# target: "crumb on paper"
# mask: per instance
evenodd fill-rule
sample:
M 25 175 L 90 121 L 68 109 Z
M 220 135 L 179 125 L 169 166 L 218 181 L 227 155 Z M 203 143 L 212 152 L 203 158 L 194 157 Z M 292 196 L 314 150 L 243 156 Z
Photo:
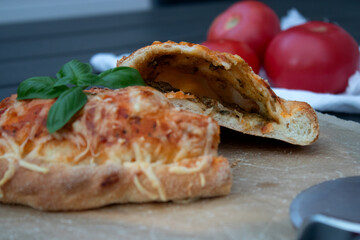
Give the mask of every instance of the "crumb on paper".
M 231 166 L 230 164 L 230 168 L 233 168 L 237 166 L 240 161 L 240 160 L 237 159 L 237 160 L 232 161 Z

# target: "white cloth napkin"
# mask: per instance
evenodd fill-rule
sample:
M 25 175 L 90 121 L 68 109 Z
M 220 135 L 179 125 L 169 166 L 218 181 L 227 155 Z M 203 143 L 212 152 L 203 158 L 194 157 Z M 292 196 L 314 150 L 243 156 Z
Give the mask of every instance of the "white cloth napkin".
M 116 55 L 112 53 L 98 53 L 94 55 L 93 55 L 90 60 L 90 63 L 93 67 L 95 71 L 102 72 L 112 68 L 115 68 L 116 66 L 117 60 L 121 59 L 122 57 L 130 55 L 130 53 L 124 53 L 120 55 Z
M 288 100 L 294 100 L 307 102 L 315 109 L 319 111 L 327 111 L 349 113 L 360 113 L 360 72 L 356 71 L 349 79 L 349 83 L 345 92 L 340 94 L 324 94 L 301 90 L 293 90 L 277 88 L 273 88 L 274 91 L 278 96 Z M 90 63 L 96 71 L 101 72 L 116 67 L 116 62 L 124 56 L 128 56 L 130 53 L 124 53 L 120 55 L 116 55 L 112 53 L 98 53 L 91 57 Z M 293 26 L 305 23 L 307 20 L 294 8 L 288 11 L 287 15 L 281 18 L 281 29 L 284 30 Z M 266 79 L 266 75 L 263 69 L 260 73 L 261 76 Z
M 277 88 L 273 88 L 274 92 L 280 97 L 288 100 L 292 100 L 303 101 L 308 103 L 315 109 L 319 111 L 344 112 L 342 113 L 360 113 L 360 73 L 358 70 L 355 74 L 350 77 L 348 86 L 345 92 L 340 94 L 316 93 L 308 91 L 300 90 L 293 90 Z

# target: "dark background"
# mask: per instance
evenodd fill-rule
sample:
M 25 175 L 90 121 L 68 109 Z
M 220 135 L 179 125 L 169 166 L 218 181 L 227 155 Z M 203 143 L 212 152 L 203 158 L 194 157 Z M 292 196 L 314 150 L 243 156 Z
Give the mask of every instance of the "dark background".
M 118 54 L 131 52 L 156 40 L 163 41 L 171 40 L 176 41 L 184 41 L 199 43 L 206 39 L 207 30 L 215 17 L 236 1 L 204 1 L 154 0 L 152 9 L 148 11 L 77 18 L 0 25 L 0 100 L 16 91 L 17 85 L 27 78 L 34 76 L 54 76 L 63 64 L 72 59 L 88 62 L 92 55 L 101 52 L 109 52 Z M 294 7 L 309 20 L 327 20 L 338 24 L 351 34 L 359 44 L 360 40 L 360 1 L 356 0 L 334 1 L 298 1 L 276 0 L 261 1 L 268 5 L 278 14 L 279 18 L 286 15 L 287 11 Z M 344 114 L 340 117 L 346 118 L 349 114 Z

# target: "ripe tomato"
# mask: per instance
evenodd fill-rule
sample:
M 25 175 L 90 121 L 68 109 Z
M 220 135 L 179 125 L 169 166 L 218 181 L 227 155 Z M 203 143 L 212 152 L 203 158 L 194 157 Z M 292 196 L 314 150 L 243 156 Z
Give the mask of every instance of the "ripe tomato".
M 307 90 L 316 92 L 339 93 L 344 91 L 348 83 L 348 78 L 354 73 L 357 68 L 359 60 L 359 50 L 356 41 L 344 30 L 339 26 L 329 23 L 316 21 L 303 24 L 289 29 L 277 35 L 269 45 L 265 57 L 265 67 L 267 75 L 276 87 Z
M 252 68 L 255 73 L 258 73 L 260 67 L 258 58 L 252 49 L 246 44 L 242 42 L 230 40 L 216 40 L 212 41 L 206 41 L 200 44 L 207 47 L 212 50 L 223 52 L 227 52 L 232 54 L 236 54 L 243 58 Z
M 275 12 L 265 4 L 255 1 L 242 1 L 234 4 L 229 8 L 218 16 L 212 23 L 209 29 L 207 39 L 212 40 L 226 39 L 240 41 L 246 43 L 249 47 L 253 49 L 259 58 L 260 61 L 262 61 L 264 53 L 268 44 L 276 34 L 280 32 L 280 25 L 279 20 Z

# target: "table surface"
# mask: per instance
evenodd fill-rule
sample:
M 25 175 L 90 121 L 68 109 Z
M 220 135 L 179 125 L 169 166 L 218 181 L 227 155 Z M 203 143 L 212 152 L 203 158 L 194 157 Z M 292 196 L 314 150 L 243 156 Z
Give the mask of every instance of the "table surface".
M 296 238 L 297 231 L 292 225 L 289 215 L 290 204 L 297 194 L 311 186 L 318 183 L 341 177 L 360 175 L 360 143 L 359 139 L 360 129 L 360 124 L 355 122 L 344 123 L 345 121 L 330 115 L 319 114 L 319 119 L 321 134 L 317 142 L 309 146 L 301 147 L 270 139 L 251 136 L 225 129 L 221 129 L 221 142 L 219 148 L 219 154 L 228 158 L 231 168 L 233 183 L 230 194 L 224 197 L 204 199 L 189 203 L 159 203 L 114 205 L 88 211 L 52 213 L 39 211 L 26 207 L 0 204 L 0 239 L 12 239 L 43 240 L 54 239 L 58 240 L 73 239 L 129 239 L 141 240 L 145 239 L 198 240 L 238 239 L 261 240 L 291 240 Z

